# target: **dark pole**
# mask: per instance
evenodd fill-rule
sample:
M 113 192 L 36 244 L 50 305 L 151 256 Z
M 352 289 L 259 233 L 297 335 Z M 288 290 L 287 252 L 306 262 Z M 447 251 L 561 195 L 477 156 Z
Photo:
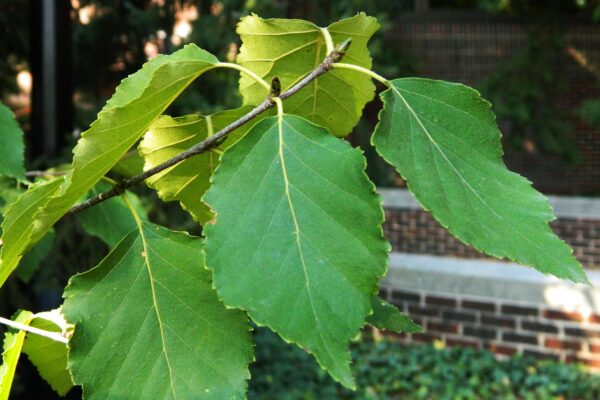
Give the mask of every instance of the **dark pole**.
M 73 117 L 71 78 L 71 36 L 70 1 L 40 0 L 30 0 L 32 18 L 31 29 L 31 62 L 33 79 L 32 102 L 32 132 L 30 141 L 33 156 L 48 159 L 54 158 L 58 155 L 67 135 L 72 131 Z

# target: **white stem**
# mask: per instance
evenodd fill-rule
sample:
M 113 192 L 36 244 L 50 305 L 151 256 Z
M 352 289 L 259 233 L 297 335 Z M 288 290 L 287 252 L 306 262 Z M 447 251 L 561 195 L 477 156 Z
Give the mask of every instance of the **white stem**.
M 353 70 L 365 74 L 391 88 L 391 83 L 387 79 L 368 69 L 356 65 L 343 63 L 334 63 L 332 68 L 339 68 Z
M 35 334 L 48 338 L 55 341 L 61 342 L 67 344 L 68 340 L 59 333 L 55 332 L 51 332 L 33 327 L 14 321 L 0 317 L 0 323 L 11 327 L 17 329 L 21 330 Z
M 273 97 L 272 100 L 276 103 L 277 107 L 278 118 L 281 122 L 281 120 L 283 116 L 283 105 L 282 100 L 278 97 Z
M 262 86 L 268 91 L 270 92 L 272 86 L 252 71 L 238 64 L 232 63 L 219 62 L 214 66 L 228 68 L 237 70 L 249 76 Z
M 319 28 L 322 33 L 325 40 L 327 50 L 327 54 L 331 54 L 334 50 L 334 47 L 332 38 L 327 28 Z

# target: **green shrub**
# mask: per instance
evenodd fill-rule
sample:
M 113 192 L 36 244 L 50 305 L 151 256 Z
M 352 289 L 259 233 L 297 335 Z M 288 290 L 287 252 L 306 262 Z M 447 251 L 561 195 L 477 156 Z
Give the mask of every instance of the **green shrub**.
M 600 377 L 586 372 L 579 366 L 521 356 L 516 356 L 504 361 L 495 360 L 491 352 L 465 348 L 442 348 L 432 345 L 402 345 L 389 340 L 375 342 L 364 338 L 353 346 L 353 355 L 358 391 L 352 392 L 335 383 L 316 364 L 312 357 L 299 349 L 284 343 L 271 333 L 260 329 L 255 336 L 257 359 L 251 370 L 250 398 L 265 400 L 320 399 L 504 399 L 600 399 Z

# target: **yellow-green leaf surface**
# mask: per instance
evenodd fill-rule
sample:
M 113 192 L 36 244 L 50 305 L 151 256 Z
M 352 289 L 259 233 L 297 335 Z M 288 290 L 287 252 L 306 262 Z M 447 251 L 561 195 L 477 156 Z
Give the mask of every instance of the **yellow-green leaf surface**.
M 298 116 L 286 115 L 263 119 L 241 140 L 224 154 L 213 178 L 213 182 L 204 199 L 216 213 L 216 223 L 205 226 L 207 265 L 213 270 L 214 284 L 226 305 L 244 309 L 260 325 L 267 325 L 286 340 L 295 343 L 313 354 L 321 365 L 337 380 L 351 388 L 355 384 L 349 367 L 350 359 L 348 343 L 365 323 L 365 317 L 371 313 L 371 297 L 377 291 L 378 281 L 385 271 L 389 246 L 382 236 L 383 213 L 380 199 L 364 172 L 365 160 L 360 151 L 351 147 L 347 142 L 329 135 L 327 131 Z
M 398 310 L 395 306 L 376 296 L 375 295 L 372 299 L 373 314 L 367 318 L 367 322 L 379 329 L 397 332 L 418 333 L 424 331 L 421 327 Z
M 23 351 L 38 371 L 42 377 L 59 395 L 63 396 L 74 386 L 69 372 L 67 368 L 67 346 L 63 343 L 36 334 L 28 333 L 23 344 Z M 29 324 L 30 326 L 47 331 L 61 333 L 68 332 L 70 328 L 61 313 L 59 309 L 47 312 L 43 312 L 35 314 Z
M 79 213 L 78 216 L 86 233 L 97 237 L 104 241 L 111 249 L 128 234 L 138 226 L 131 212 L 121 197 L 113 197 Z M 134 194 L 130 192 L 126 192 L 127 197 L 142 220 L 146 221 L 148 219 L 145 211 L 142 206 L 138 197 Z M 99 182 L 89 193 L 90 196 L 94 196 L 111 188 L 110 184 L 103 182 Z
M 17 266 L 24 253 L 32 242 L 31 237 L 34 227 L 34 222 L 41 208 L 47 204 L 51 197 L 62 184 L 62 180 L 58 179 L 51 181 L 41 181 L 30 186 L 28 190 L 16 199 L 17 200 L 5 209 L 4 218 L 2 225 L 2 247 L 0 253 L 0 286 L 5 282 L 8 277 Z
M 0 102 L 0 175 L 4 175 L 25 180 L 23 131 L 22 131 L 10 109 Z
M 246 134 L 255 122 L 251 121 L 230 133 L 222 144 L 204 153 L 188 159 L 151 177 L 146 180 L 149 186 L 156 189 L 161 199 L 165 201 L 178 200 L 183 208 L 188 211 L 197 223 L 204 224 L 214 216 L 206 204 L 201 201 L 201 197 L 206 191 L 210 184 L 209 180 L 219 161 L 220 154 Z M 145 170 L 149 169 L 173 157 L 205 139 L 241 117 L 251 110 L 251 106 L 237 109 L 224 111 L 209 116 L 191 115 L 175 118 L 163 116 L 156 120 L 149 129 L 139 147 L 140 152 L 145 160 Z
M 24 342 L 26 331 L 14 331 L 10 328 L 5 334 L 2 357 L 2 365 L 0 365 L 0 400 L 5 400 L 9 399 L 10 393 L 15 372 Z M 34 314 L 28 311 L 21 311 L 14 320 L 17 322 L 24 324 L 28 324 Z
M 146 63 L 143 68 L 123 81 L 119 86 L 115 94 L 99 114 L 97 119 L 82 136 L 74 150 L 74 155 L 71 172 L 65 177 L 63 184 L 52 193 L 51 197 L 37 213 L 28 213 L 23 216 L 22 227 L 34 226 L 30 236 L 24 236 L 25 243 L 15 243 L 7 237 L 3 239 L 4 247 L 10 247 L 10 258 L 5 258 L 3 253 L 0 269 L 0 285 L 10 272 L 29 243 L 37 241 L 104 175 L 108 172 L 139 139 L 150 125 L 191 82 L 204 72 L 214 67 L 218 60 L 212 55 L 193 45 L 189 45 L 169 56 L 160 56 Z M 4 235 L 11 234 L 5 230 Z
M 64 314 L 69 322 L 76 324 L 74 334 L 69 343 L 69 364 L 75 383 L 83 385 L 85 399 L 121 399 L 125 398 L 148 399 L 239 399 L 244 398 L 249 362 L 253 359 L 249 325 L 242 311 L 226 309 L 211 286 L 210 272 L 205 267 L 201 240 L 182 233 L 176 233 L 149 223 L 140 223 L 139 229 L 129 234 L 96 268 L 72 278 L 65 292 Z
M 325 36 L 322 30 L 311 22 L 294 19 L 263 19 L 254 14 L 241 19 L 236 30 L 243 41 L 237 60 L 239 64 L 253 71 L 269 83 L 274 76 L 281 80 L 282 90 L 286 90 L 318 66 L 328 54 Z M 334 69 L 315 80 L 296 94 L 285 101 L 286 113 L 296 114 L 324 127 L 337 136 L 346 136 L 358 122 L 365 104 L 373 99 L 375 88 L 369 77 L 359 72 L 343 69 Z M 361 13 L 353 17 L 336 22 L 326 28 L 334 44 L 340 43 L 348 38 L 352 38 L 352 43 L 344 58 L 344 62 L 370 69 L 372 62 L 367 47 L 367 42 L 379 26 L 374 18 Z M 240 80 L 240 90 L 244 99 L 244 104 L 257 105 L 265 99 L 265 89 L 242 72 Z
M 373 142 L 379 152 L 408 181 L 408 187 L 422 205 L 457 238 L 483 252 L 498 257 L 503 257 L 534 267 L 542 272 L 579 282 L 587 282 L 587 278 L 581 266 L 573 256 L 570 248 L 553 233 L 548 224 L 554 217 L 546 198 L 531 187 L 530 182 L 507 169 L 502 159 L 501 136 L 488 102 L 481 98 L 478 92 L 463 85 L 432 80 L 430 79 L 393 79 L 391 88 L 381 94 L 385 106 L 380 114 L 380 121 L 373 135 Z

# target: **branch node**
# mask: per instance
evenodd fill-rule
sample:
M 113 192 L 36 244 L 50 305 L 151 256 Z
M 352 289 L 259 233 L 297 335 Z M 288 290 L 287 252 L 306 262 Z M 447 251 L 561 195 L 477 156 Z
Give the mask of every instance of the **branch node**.
M 271 84 L 270 91 L 270 96 L 271 98 L 275 97 L 279 97 L 281 93 L 281 85 L 280 81 L 278 77 L 273 77 Z
M 348 38 L 342 42 L 337 45 L 330 55 L 331 58 L 333 63 L 336 63 L 341 61 L 347 52 L 352 42 L 352 38 Z

